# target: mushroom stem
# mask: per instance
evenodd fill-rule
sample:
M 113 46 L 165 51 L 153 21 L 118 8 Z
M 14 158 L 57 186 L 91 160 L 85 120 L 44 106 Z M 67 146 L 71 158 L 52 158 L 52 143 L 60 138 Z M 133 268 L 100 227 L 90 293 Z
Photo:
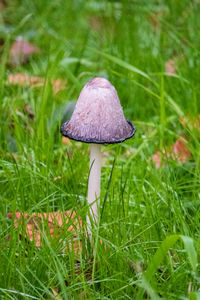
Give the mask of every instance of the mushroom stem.
M 94 224 L 96 224 L 98 220 L 98 210 L 100 199 L 100 191 L 101 171 L 101 145 L 97 144 L 91 144 L 90 149 L 90 169 L 88 185 L 88 203 L 90 206 L 90 216 L 87 216 L 88 232 L 90 235 L 91 233 L 91 224 L 90 220 L 93 220 Z

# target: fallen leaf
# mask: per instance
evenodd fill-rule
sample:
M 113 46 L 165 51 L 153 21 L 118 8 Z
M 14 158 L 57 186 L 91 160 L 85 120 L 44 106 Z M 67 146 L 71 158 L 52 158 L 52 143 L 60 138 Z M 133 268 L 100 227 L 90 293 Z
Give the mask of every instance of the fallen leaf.
M 59 300 L 63 300 L 63 298 L 59 295 L 58 290 L 58 288 L 52 289 L 51 287 L 52 292 L 54 296 L 54 299 Z
M 25 86 L 33 85 L 42 86 L 44 85 L 45 81 L 43 78 L 32 76 L 30 76 L 26 74 L 20 73 L 15 73 L 17 74 L 12 74 L 8 75 L 8 79 L 9 83 L 16 85 Z
M 87 295 L 86 291 L 82 291 L 79 295 L 79 299 L 88 299 L 88 293 Z
M 171 74 L 176 74 L 177 68 L 177 67 L 176 63 L 174 59 L 169 59 L 165 64 L 165 72 Z
M 156 33 L 156 31 L 161 27 L 161 23 L 160 20 L 166 12 L 165 10 L 159 10 L 152 12 L 152 13 L 149 18 L 149 21 L 152 26 L 154 30 L 154 33 Z
M 192 282 L 190 280 L 188 287 L 188 293 L 189 295 L 192 291 Z
M 63 136 L 62 139 L 62 143 L 67 145 L 71 145 L 71 142 L 69 138 Z
M 28 86 L 43 87 L 45 83 L 45 79 L 41 77 L 34 76 L 30 76 L 27 74 L 19 73 L 15 73 L 17 74 L 9 74 L 8 77 L 8 82 L 11 84 L 22 86 Z M 67 81 L 62 79 L 52 79 L 51 82 L 53 89 L 54 94 L 58 93 L 61 90 L 65 89 Z
M 58 177 L 54 177 L 53 180 L 56 181 L 60 179 L 62 179 L 62 177 L 60 176 L 56 176 Z
M 88 260 L 87 263 L 84 268 L 84 276 L 87 281 L 90 281 L 92 279 L 92 275 L 94 264 L 94 258 L 92 258 Z M 78 261 L 75 265 L 75 273 L 77 277 L 82 273 L 81 267 L 81 263 L 79 262 Z M 97 264 L 95 264 L 95 268 L 97 271 Z
M 5 0 L 1 0 L 0 5 L 0 11 L 2 11 L 7 5 L 7 1 Z
M 155 12 L 150 16 L 149 20 L 154 29 L 158 29 L 160 27 L 159 14 L 158 12 Z
M 35 53 L 39 53 L 41 52 L 39 48 L 36 46 L 22 39 L 18 39 L 11 45 L 10 54 L 11 63 L 14 64 L 22 64 L 28 61 L 30 56 Z
M 82 226 L 82 222 L 80 217 L 76 217 L 75 211 L 70 211 L 62 212 L 56 211 L 58 212 L 42 213 L 34 213 L 30 214 L 26 213 L 16 212 L 14 218 L 14 226 L 19 228 L 20 224 L 25 224 L 26 228 L 26 235 L 30 240 L 35 242 L 36 246 L 41 246 L 41 233 L 45 232 L 49 232 L 51 237 L 55 239 L 56 238 L 60 242 L 62 242 L 61 235 L 65 229 L 64 225 L 70 222 L 69 226 L 66 231 L 72 231 L 75 237 L 76 231 Z M 74 250 L 75 248 L 75 253 L 79 250 L 78 248 L 80 244 L 75 243 Z M 13 214 L 8 212 L 7 217 L 12 218 Z
M 25 103 L 24 107 L 25 111 L 28 115 L 31 121 L 34 121 L 34 114 L 28 103 Z
M 197 130 L 200 132 L 200 113 L 197 117 L 189 115 L 182 117 L 179 118 L 179 120 L 184 127 L 187 126 L 188 126 L 190 130 L 196 129 Z
M 162 166 L 165 166 L 165 163 L 163 161 L 167 159 L 166 158 L 167 156 L 169 159 L 170 155 L 168 152 L 167 154 L 165 150 L 162 150 L 162 155 L 159 149 L 153 156 L 153 160 L 155 163 L 156 168 L 160 168 L 161 166 L 161 161 L 162 159 Z M 166 155 L 165 158 L 165 159 L 164 160 L 164 155 Z
M 143 267 L 144 267 L 142 262 L 140 261 L 135 261 L 137 262 L 132 261 L 128 261 L 129 266 L 131 270 L 133 270 L 137 273 L 141 273 L 143 271 Z
M 172 147 L 172 155 L 173 159 L 177 159 L 180 162 L 186 162 L 190 159 L 191 155 L 191 153 L 187 146 L 186 145 L 187 141 L 185 137 L 180 138 L 182 139 L 178 139 Z
M 4 45 L 4 39 L 2 38 L 0 38 L 0 47 Z
M 54 79 L 56 80 L 51 80 L 51 81 L 53 88 L 54 94 L 56 94 L 61 90 L 65 89 L 67 81 L 62 79 Z
M 91 282 L 93 270 L 94 266 L 93 267 L 94 261 L 93 257 L 92 259 L 88 259 L 88 260 L 84 267 L 84 271 L 83 269 L 83 265 L 79 262 L 81 261 L 76 261 L 75 265 L 74 266 L 75 272 L 75 276 L 80 278 L 81 277 L 88 281 L 89 282 Z M 51 290 L 55 298 L 55 299 L 59 300 L 64 299 L 59 295 L 60 289 L 57 287 L 53 287 L 55 288 L 51 288 Z M 78 295 L 78 299 L 88 299 L 88 294 L 84 291 L 83 291 Z M 68 280 L 64 279 L 65 286 L 68 287 L 70 283 L 70 279 L 73 281 L 72 275 L 71 277 L 69 273 L 69 278 Z M 95 268 L 97 271 L 97 265 L 96 263 Z M 84 276 L 83 274 L 84 272 Z
M 100 30 L 101 32 L 102 23 L 101 25 L 102 21 L 100 18 L 101 17 L 95 16 L 91 16 L 89 20 L 90 27 L 95 31 L 99 32 Z
M 167 153 L 165 149 L 162 150 L 162 154 L 159 150 L 153 155 L 153 161 L 155 162 L 156 168 L 160 168 L 162 163 L 162 166 L 166 165 L 166 162 L 167 158 L 172 158 L 170 159 L 176 160 L 180 162 L 186 162 L 190 159 L 191 155 L 191 153 L 187 146 L 186 147 L 187 141 L 187 139 L 183 136 L 175 142 L 169 149 L 169 153 L 168 151 Z
M 11 158 L 15 160 L 16 162 L 19 161 L 19 157 L 17 153 L 12 152 L 10 153 L 11 152 L 6 152 L 6 154 L 5 154 L 7 158 Z

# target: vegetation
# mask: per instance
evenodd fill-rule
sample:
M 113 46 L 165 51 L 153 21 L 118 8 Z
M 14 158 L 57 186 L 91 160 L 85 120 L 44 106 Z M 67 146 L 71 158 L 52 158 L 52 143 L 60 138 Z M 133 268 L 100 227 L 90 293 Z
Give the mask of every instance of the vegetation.
M 1 299 L 200 299 L 199 259 L 200 249 L 200 183 L 200 127 L 198 115 L 200 111 L 200 89 L 199 85 L 200 71 L 200 17 L 200 2 L 196 0 L 182 0 L 82 1 L 9 0 L 1 2 L 0 29 L 1 54 L 0 73 L 0 207 L 0 289 Z M 68 118 L 83 85 L 90 79 L 97 76 L 107 77 L 117 89 L 126 118 L 132 121 L 137 129 L 135 137 L 124 143 L 103 147 L 104 158 L 101 187 L 101 219 L 92 244 L 87 241 L 84 231 L 88 208 L 86 204 L 89 158 L 88 145 L 76 142 L 63 141 L 59 129 L 62 121 Z M 73 231 L 67 231 L 73 220 L 63 225 L 58 239 L 56 229 L 52 237 L 46 221 L 42 222 L 40 247 L 27 234 L 26 218 L 22 218 L 16 227 L 15 212 L 31 213 L 76 211 L 76 215 L 81 217 L 83 223 L 76 231 L 76 245 L 73 241 Z M 10 50 L 13 44 L 19 37 L 37 46 L 41 51 L 24 58 L 14 52 L 15 60 Z M 187 157 L 180 159 L 181 155 L 174 155 L 172 145 L 180 138 L 187 149 Z M 17 80 L 15 85 L 10 79 L 14 75 L 39 78 L 22 84 Z M 54 85 L 58 79 L 66 84 L 55 92 Z M 153 155 L 158 151 L 159 163 L 156 168 Z

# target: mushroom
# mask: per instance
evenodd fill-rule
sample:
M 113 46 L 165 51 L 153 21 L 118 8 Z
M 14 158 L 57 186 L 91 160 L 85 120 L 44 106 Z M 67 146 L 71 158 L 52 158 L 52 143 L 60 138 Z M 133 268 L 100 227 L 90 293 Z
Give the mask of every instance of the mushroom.
M 101 159 L 101 144 L 109 144 L 120 143 L 132 137 L 136 131 L 133 123 L 125 119 L 120 103 L 117 92 L 112 84 L 107 79 L 98 77 L 89 81 L 83 88 L 80 94 L 73 113 L 70 120 L 61 125 L 61 131 L 62 135 L 73 140 L 91 144 L 90 149 L 90 170 L 88 184 L 88 203 L 90 207 L 90 215 L 87 216 L 88 233 L 91 234 L 91 221 L 97 225 L 98 219 L 98 210 L 100 198 Z

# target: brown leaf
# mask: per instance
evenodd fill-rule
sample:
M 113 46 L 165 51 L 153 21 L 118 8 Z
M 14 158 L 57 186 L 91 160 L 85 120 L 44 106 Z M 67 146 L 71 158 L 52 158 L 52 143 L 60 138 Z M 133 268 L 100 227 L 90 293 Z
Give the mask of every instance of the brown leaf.
M 62 143 L 67 145 L 71 145 L 71 142 L 69 138 L 63 136 L 62 139 Z
M 94 258 L 90 258 L 92 259 L 89 259 L 87 264 L 84 269 L 84 275 L 86 280 L 89 281 L 92 279 L 93 266 L 97 271 L 97 264 L 95 264 L 95 267 L 94 264 Z M 81 268 L 82 270 L 80 262 L 77 262 L 75 265 L 75 272 L 76 276 L 77 276 L 81 275 L 82 271 Z
M 200 113 L 197 117 L 189 115 L 179 118 L 179 120 L 184 127 L 187 126 L 191 129 L 190 130 L 196 129 L 197 130 L 200 132 Z
M 188 287 L 188 293 L 189 295 L 192 291 L 192 282 L 190 280 Z
M 141 273 L 143 269 L 143 263 L 140 261 L 135 261 L 137 262 L 132 261 L 128 261 L 129 266 L 131 270 L 133 270 L 137 273 Z
M 178 139 L 172 147 L 172 155 L 173 159 L 177 159 L 180 162 L 186 162 L 190 159 L 191 155 L 191 153 L 187 146 L 186 145 L 187 141 L 186 138 L 182 137 L 182 139 Z M 183 140 L 184 138 L 184 142 Z
M 102 23 L 101 25 L 102 21 L 101 18 L 97 16 L 91 16 L 89 20 L 90 27 L 95 31 L 99 32 L 100 30 L 101 32 Z
M 6 151 L 5 156 L 8 158 L 6 159 L 10 158 L 14 159 L 17 163 L 19 161 L 19 157 L 18 153 L 12 152 L 7 152 Z
M 165 64 L 165 69 L 166 73 L 172 74 L 176 74 L 177 68 L 177 67 L 176 63 L 174 59 L 169 59 Z
M 159 150 L 157 151 L 156 152 L 153 156 L 152 159 L 155 163 L 156 168 L 160 168 L 161 166 L 161 154 Z
M 8 75 L 8 79 L 9 83 L 16 85 L 24 86 L 35 85 L 39 86 L 43 86 L 45 81 L 43 78 L 32 76 L 30 77 L 29 75 L 21 73 L 16 73 L 18 74 L 12 74 Z
M 54 177 L 53 180 L 56 181 L 60 179 L 62 179 L 62 177 L 60 176 L 56 176 L 58 177 Z
M 4 45 L 4 39 L 2 38 L 0 38 L 0 47 Z
M 86 291 L 82 291 L 79 295 L 79 299 L 88 299 L 88 293 L 87 295 Z
M 45 231 L 50 233 L 51 237 L 58 240 L 60 242 L 63 240 L 59 238 L 65 229 L 64 224 L 66 224 L 70 221 L 73 220 L 72 224 L 67 228 L 67 231 L 72 231 L 75 235 L 75 231 L 82 226 L 82 222 L 79 216 L 77 219 L 75 212 L 71 211 L 62 212 L 56 211 L 58 212 L 42 213 L 32 213 L 32 214 L 17 212 L 15 213 L 14 224 L 15 227 L 19 227 L 20 224 L 25 224 L 26 228 L 26 234 L 30 240 L 35 242 L 36 246 L 41 246 L 41 232 Z M 75 252 L 79 250 L 76 248 L 80 246 L 77 244 L 74 246 Z M 12 218 L 12 213 L 8 213 L 6 217 Z
M 56 80 L 51 80 L 51 81 L 53 88 L 54 94 L 56 94 L 61 90 L 65 89 L 67 81 L 62 79 L 54 79 Z
M 156 33 L 156 31 L 161 27 L 161 23 L 160 20 L 166 12 L 167 11 L 161 10 L 156 11 L 152 12 L 152 13 L 149 18 L 149 21 L 153 28 L 154 33 Z
M 150 17 L 149 20 L 151 24 L 154 28 L 154 29 L 158 29 L 156 28 L 160 27 L 160 24 L 158 16 L 159 16 L 158 12 L 154 12 Z
M 52 287 L 51 289 L 54 296 L 54 299 L 57 300 L 63 300 L 63 298 L 59 295 L 58 290 L 58 288 L 53 289 Z
M 0 5 L 0 11 L 2 11 L 7 5 L 7 1 L 5 0 L 1 0 Z
M 161 166 L 161 162 L 162 160 L 162 165 L 163 167 L 166 163 L 167 158 L 172 158 L 170 159 L 176 160 L 180 162 L 186 162 L 190 159 L 191 155 L 191 153 L 187 146 L 186 147 L 187 139 L 183 136 L 179 139 L 170 147 L 169 152 L 166 152 L 164 148 L 162 151 L 162 153 L 158 150 L 153 156 L 153 161 L 155 162 L 156 168 L 160 168 Z
M 21 39 L 19 39 L 13 43 L 11 47 L 10 52 L 11 63 L 14 64 L 22 64 L 28 61 L 29 57 L 34 53 L 39 53 L 41 52 L 39 48 L 36 46 L 28 42 Z
M 19 73 L 15 73 L 17 74 L 12 74 L 8 75 L 8 82 L 15 85 L 24 86 L 31 86 L 40 87 L 44 86 L 45 82 L 45 79 L 41 77 L 34 76 L 30 76 L 27 74 Z M 58 93 L 59 91 L 64 89 L 66 85 L 67 81 L 62 79 L 52 79 L 51 82 L 53 89 L 54 94 Z
M 25 108 L 25 111 L 28 115 L 31 121 L 34 121 L 34 114 L 28 103 L 25 103 L 24 110 Z

